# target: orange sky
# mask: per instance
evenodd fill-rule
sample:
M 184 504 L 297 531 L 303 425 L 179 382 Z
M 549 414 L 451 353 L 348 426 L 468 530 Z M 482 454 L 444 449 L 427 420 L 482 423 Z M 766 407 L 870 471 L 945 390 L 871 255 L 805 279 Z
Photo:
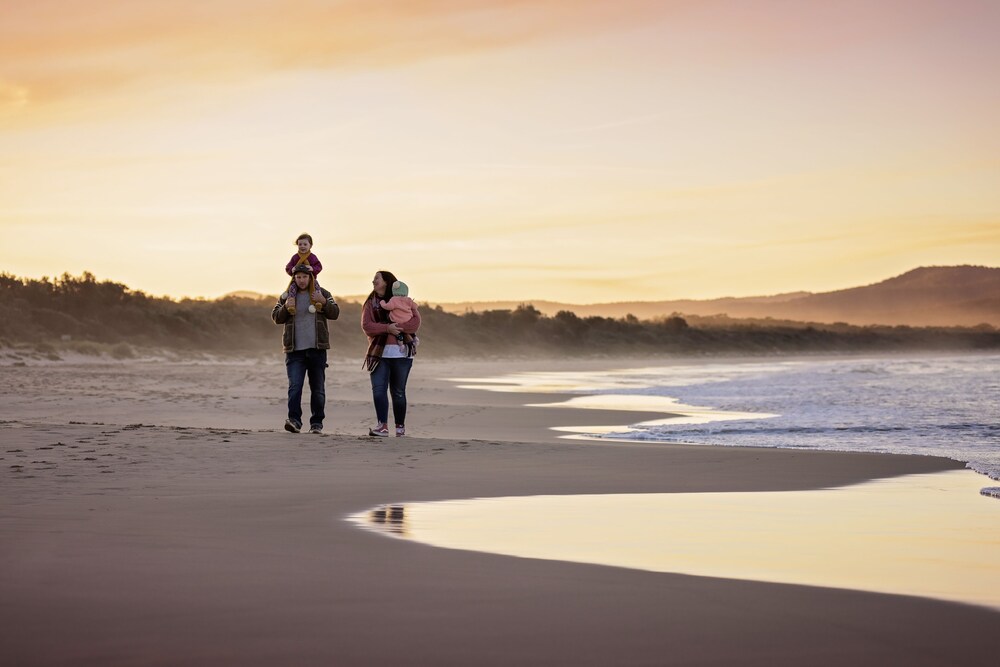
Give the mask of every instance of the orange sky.
M 992 2 L 601 1 L 373 0 L 222 0 L 217 2 L 0 0 L 0 271 L 34 278 L 86 271 L 156 294 L 212 297 L 241 288 L 276 294 L 297 233 L 310 231 L 326 268 L 320 280 L 337 294 L 365 293 L 374 270 L 388 268 L 408 282 L 417 300 L 544 299 L 578 302 L 765 294 L 802 289 L 818 291 L 874 282 L 922 264 L 1000 264 L 1000 39 L 1000 4 Z

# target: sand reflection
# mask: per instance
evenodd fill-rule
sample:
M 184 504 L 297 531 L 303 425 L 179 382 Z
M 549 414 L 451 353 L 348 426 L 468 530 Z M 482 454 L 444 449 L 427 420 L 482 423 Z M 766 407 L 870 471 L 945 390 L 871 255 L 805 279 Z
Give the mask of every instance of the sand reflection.
M 913 595 L 984 605 L 1000 609 L 1000 501 L 977 494 L 983 478 L 968 470 L 874 481 L 845 488 L 800 492 L 710 493 L 543 496 L 478 499 L 407 504 L 381 508 L 352 517 L 359 524 L 439 547 L 482 551 L 514 556 L 608 565 L 663 572 L 844 588 Z

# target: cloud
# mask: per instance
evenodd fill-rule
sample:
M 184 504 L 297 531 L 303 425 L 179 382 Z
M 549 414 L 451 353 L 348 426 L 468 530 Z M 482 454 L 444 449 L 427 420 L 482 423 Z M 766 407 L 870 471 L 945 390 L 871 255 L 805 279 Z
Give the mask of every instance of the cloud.
M 363 71 L 402 66 L 437 58 L 458 57 L 628 29 L 648 32 L 652 26 L 662 33 L 646 54 L 650 67 L 692 67 L 710 62 L 709 70 L 755 58 L 768 58 L 773 65 L 800 61 L 806 52 L 853 54 L 857 44 L 866 43 L 894 53 L 906 63 L 921 62 L 921 52 L 938 62 L 941 55 L 960 51 L 962 32 L 994 23 L 1000 9 L 974 0 L 886 0 L 882 2 L 794 3 L 772 0 L 739 4 L 692 0 L 307 0 L 217 0 L 210 2 L 175 0 L 37 0 L 31 2 L 0 1 L 0 120 L 10 124 L 12 118 L 41 123 L 55 107 L 106 114 L 117 106 L 103 103 L 107 96 L 129 96 L 129 107 L 170 104 L 181 96 L 173 87 L 185 84 L 231 85 L 291 70 L 325 70 Z M 960 69 L 992 72 L 996 49 L 984 46 L 981 53 L 966 53 Z M 585 124 L 579 131 L 592 132 L 656 120 L 654 116 L 632 115 L 615 122 Z M 988 37 L 974 37 L 970 42 L 981 45 Z
M 304 68 L 373 68 L 404 64 L 441 56 L 461 55 L 605 28 L 609 25 L 637 23 L 666 6 L 661 2 L 630 0 L 608 3 L 598 0 L 570 0 L 542 3 L 525 0 L 351 0 L 339 2 L 316 0 L 224 0 L 209 3 L 179 2 L 175 0 L 102 0 L 96 3 L 67 0 L 37 0 L 31 3 L 2 2 L 4 19 L 0 25 L 0 104 L 49 104 L 84 99 L 141 83 L 242 79 L 273 71 Z

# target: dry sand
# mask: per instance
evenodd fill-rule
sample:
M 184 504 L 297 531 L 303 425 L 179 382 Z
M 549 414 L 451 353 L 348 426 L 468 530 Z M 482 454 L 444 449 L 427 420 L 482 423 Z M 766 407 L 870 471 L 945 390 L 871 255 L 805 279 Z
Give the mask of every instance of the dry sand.
M 903 596 L 676 575 L 439 549 L 363 531 L 343 518 L 382 503 L 473 497 L 543 494 L 811 489 L 875 478 L 961 468 L 961 464 L 937 458 L 570 441 L 558 439 L 549 426 L 630 423 L 662 415 L 522 407 L 524 403 L 556 402 L 561 396 L 494 393 L 459 389 L 444 378 L 495 375 L 509 370 L 570 367 L 566 362 L 417 362 L 411 377 L 409 438 L 380 440 L 360 436 L 372 422 L 367 378 L 354 361 L 330 364 L 327 435 L 284 433 L 284 368 L 275 361 L 209 365 L 146 362 L 0 366 L 0 664 L 187 665 L 535 665 L 971 665 L 994 657 L 1000 614 L 988 609 Z M 627 361 L 604 361 L 586 365 L 625 368 Z

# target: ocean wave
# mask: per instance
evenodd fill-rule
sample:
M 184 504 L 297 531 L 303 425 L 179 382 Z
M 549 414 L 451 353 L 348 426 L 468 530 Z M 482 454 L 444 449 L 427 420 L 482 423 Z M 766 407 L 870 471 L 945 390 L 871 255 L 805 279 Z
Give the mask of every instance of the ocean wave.
M 657 383 L 652 373 L 645 373 L 646 386 L 640 391 L 614 390 L 615 394 L 629 393 L 665 396 L 679 403 L 696 406 L 709 415 L 714 409 L 737 413 L 769 413 L 773 416 L 757 420 L 712 421 L 698 424 L 660 422 L 603 434 L 604 438 L 695 444 L 875 452 L 942 456 L 967 463 L 971 469 L 1000 480 L 1000 402 L 996 401 L 996 378 L 1000 373 L 1000 357 L 993 355 L 970 355 L 959 357 L 909 359 L 894 358 L 808 362 L 790 366 L 755 367 L 754 372 L 728 373 L 723 382 L 693 382 L 681 387 L 674 381 Z

